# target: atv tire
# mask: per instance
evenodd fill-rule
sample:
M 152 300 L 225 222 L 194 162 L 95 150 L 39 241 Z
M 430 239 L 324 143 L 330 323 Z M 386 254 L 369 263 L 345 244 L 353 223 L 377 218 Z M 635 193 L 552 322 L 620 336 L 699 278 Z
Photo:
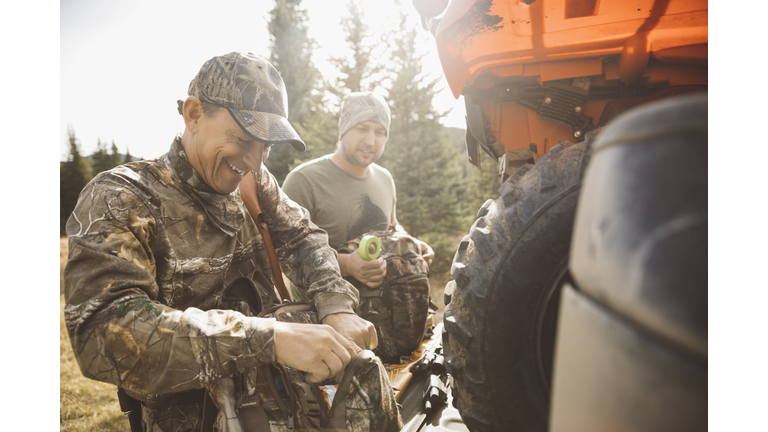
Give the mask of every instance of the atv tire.
M 462 241 L 455 255 L 451 270 L 453 280 L 446 286 L 443 342 L 449 372 L 453 378 L 452 390 L 454 402 L 468 428 L 475 432 L 507 431 L 544 432 L 548 427 L 552 365 L 560 288 L 568 276 L 568 261 L 572 229 L 582 176 L 590 156 L 586 141 L 578 144 L 566 142 L 556 145 L 534 165 L 527 164 L 514 173 L 499 189 L 500 198 L 486 202 L 478 212 L 478 218 Z M 595 132 L 588 134 L 588 140 L 594 136 Z

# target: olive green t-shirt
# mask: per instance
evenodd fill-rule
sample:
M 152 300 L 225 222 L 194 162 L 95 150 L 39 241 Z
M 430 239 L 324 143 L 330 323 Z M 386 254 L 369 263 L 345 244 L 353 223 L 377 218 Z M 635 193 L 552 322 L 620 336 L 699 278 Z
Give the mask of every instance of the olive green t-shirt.
M 288 174 L 282 187 L 283 191 L 294 201 L 308 210 L 312 221 L 328 233 L 330 246 L 336 250 L 344 243 L 361 235 L 385 223 L 390 223 L 395 220 L 396 198 L 394 181 L 388 170 L 374 163 L 370 165 L 366 176 L 362 178 L 354 176 L 342 170 L 330 159 L 331 155 L 327 155 L 300 165 Z

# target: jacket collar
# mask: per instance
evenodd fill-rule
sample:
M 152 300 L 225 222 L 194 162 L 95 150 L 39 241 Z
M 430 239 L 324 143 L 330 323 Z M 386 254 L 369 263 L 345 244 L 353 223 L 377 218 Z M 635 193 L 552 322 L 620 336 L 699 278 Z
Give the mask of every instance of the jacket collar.
M 244 214 L 245 210 L 242 201 L 239 188 L 229 194 L 220 194 L 204 182 L 201 176 L 197 173 L 189 162 L 186 154 L 181 144 L 181 136 L 177 135 L 172 144 L 170 150 L 167 154 L 168 165 L 172 172 L 182 180 L 183 184 L 191 196 L 197 199 L 206 211 L 215 225 L 228 235 L 233 236 L 240 231 L 244 223 Z

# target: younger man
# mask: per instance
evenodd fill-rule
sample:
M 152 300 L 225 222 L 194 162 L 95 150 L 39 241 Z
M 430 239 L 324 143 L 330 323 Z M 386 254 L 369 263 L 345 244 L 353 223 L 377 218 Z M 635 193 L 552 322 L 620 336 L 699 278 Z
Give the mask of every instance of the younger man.
M 390 121 L 390 110 L 384 100 L 370 92 L 350 93 L 344 98 L 339 123 L 339 139 L 335 153 L 321 157 L 298 166 L 285 179 L 283 189 L 290 198 L 309 211 L 310 219 L 328 233 L 329 245 L 334 249 L 372 229 L 381 229 L 390 223 L 400 230 L 396 217 L 396 197 L 395 184 L 389 171 L 375 163 L 383 153 L 388 136 Z M 351 276 L 374 289 L 382 284 L 386 275 L 386 264 L 382 258 L 365 262 L 357 253 L 337 255 L 342 276 Z M 431 246 L 418 240 L 423 256 L 429 265 L 434 256 Z M 304 299 L 304 291 L 292 284 L 292 298 Z

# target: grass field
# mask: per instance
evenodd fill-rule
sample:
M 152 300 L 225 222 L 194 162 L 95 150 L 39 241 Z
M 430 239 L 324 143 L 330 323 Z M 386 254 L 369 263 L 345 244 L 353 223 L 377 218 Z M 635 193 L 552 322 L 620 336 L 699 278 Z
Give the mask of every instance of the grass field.
M 79 431 L 119 431 L 130 432 L 128 420 L 120 411 L 115 386 L 88 379 L 82 376 L 74 356 L 65 325 L 63 310 L 64 306 L 63 287 L 63 272 L 67 257 L 67 243 L 66 238 L 60 238 L 60 245 L 60 431 Z M 442 319 L 443 305 L 443 292 L 446 281 L 435 279 L 430 279 L 431 287 L 431 297 L 439 308 L 436 321 Z

